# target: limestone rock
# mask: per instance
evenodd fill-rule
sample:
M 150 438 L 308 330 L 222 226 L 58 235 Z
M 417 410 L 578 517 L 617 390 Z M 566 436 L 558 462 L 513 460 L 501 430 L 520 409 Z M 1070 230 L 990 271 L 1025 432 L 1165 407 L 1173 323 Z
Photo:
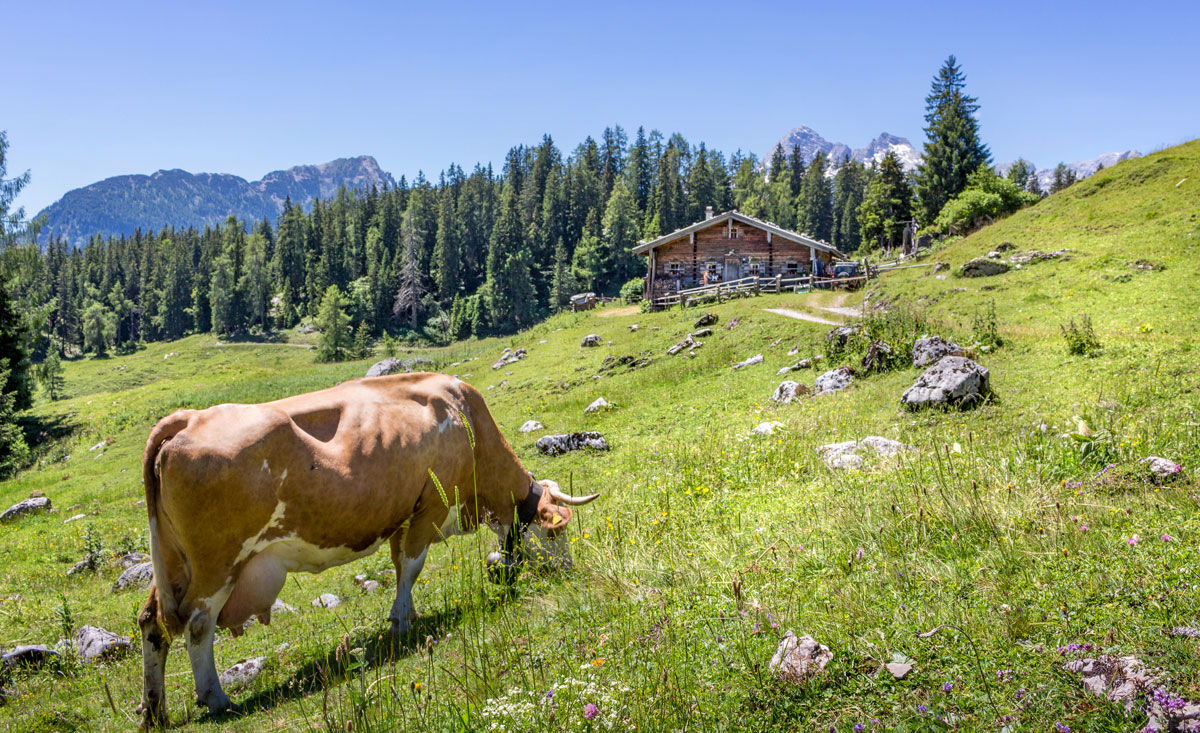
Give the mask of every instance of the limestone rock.
M 701 328 L 689 334 L 691 338 L 696 339 L 711 336 L 713 332 L 711 328 Z
M 278 599 L 276 599 L 273 603 L 270 609 L 272 614 L 279 613 L 291 613 L 295 612 L 295 608 L 285 603 Z
M 965 277 L 977 277 L 992 276 L 1005 273 L 1010 269 L 1009 265 L 1003 262 L 986 258 L 976 258 L 965 263 L 959 272 L 960 276 Z
M 921 375 L 913 386 L 906 390 L 901 397 L 902 404 L 911 408 L 937 404 L 966 406 L 982 401 L 990 391 L 988 369 L 965 357 L 955 356 L 945 356 Z
M 60 657 L 59 653 L 43 645 L 21 645 L 9 651 L 4 651 L 0 656 L 4 667 L 11 668 L 16 666 L 39 667 L 54 658 Z
M 528 433 L 544 429 L 544 425 L 540 421 L 531 419 L 522 424 L 518 431 L 520 434 Z
M 578 450 L 589 449 L 607 451 L 609 447 L 604 437 L 599 432 L 590 431 L 542 436 L 536 443 L 536 447 L 542 453 L 551 457 Z
M 88 560 L 81 560 L 76 563 L 67 571 L 67 575 L 71 576 L 79 574 L 91 569 L 90 564 Z
M 797 638 L 792 631 L 786 631 L 769 664 L 769 670 L 782 680 L 795 683 L 802 683 L 813 677 L 823 673 L 826 666 L 833 657 L 832 651 L 808 635 Z
M 153 566 L 151 562 L 145 562 L 129 566 L 112 585 L 112 592 L 116 593 L 125 590 L 148 588 L 153 579 Z
M 81 660 L 86 663 L 92 663 L 116 658 L 129 652 L 132 648 L 132 637 L 118 635 L 96 626 L 85 625 L 77 631 L 75 637 L 76 649 Z
M 0 515 L 0 522 L 7 522 L 28 515 L 39 513 L 43 513 L 51 511 L 52 507 L 50 499 L 43 496 L 37 497 L 29 498 L 11 506 Z
M 87 517 L 87 514 L 82 513 L 76 514 L 62 521 L 64 524 L 69 523 L 83 519 Z
M 853 440 L 819 446 L 816 450 L 820 453 L 828 466 L 834 469 L 861 469 L 864 464 L 864 454 L 870 452 L 885 458 L 893 456 L 903 451 L 913 450 L 913 448 L 897 441 L 878 436 L 868 436 L 858 440 Z
M 599 336 L 595 334 L 589 334 L 582 339 L 580 346 L 583 347 L 599 347 L 601 342 Z
M 694 328 L 699 328 L 713 325 L 717 323 L 719 319 L 718 315 L 714 313 L 706 313 L 694 322 Z
M 613 409 L 613 405 L 604 398 L 603 397 L 599 397 L 584 409 L 585 414 L 592 414 L 608 410 Z
M 377 362 L 370 367 L 366 373 L 365 377 L 376 377 L 414 371 L 420 368 L 432 367 L 434 363 L 429 358 L 417 357 L 402 360 L 392 357 Z
M 326 593 L 313 600 L 310 604 L 315 607 L 328 609 L 335 608 L 340 605 L 341 605 L 342 601 L 336 594 Z
M 736 370 L 749 366 L 759 364 L 763 362 L 763 354 L 757 354 L 741 362 L 732 365 L 732 368 Z
M 857 325 L 852 325 L 848 326 L 839 326 L 832 329 L 826 334 L 826 341 L 831 353 L 839 353 L 845 349 L 849 340 L 861 331 L 861 327 Z
M 911 672 L 912 668 L 911 664 L 895 662 L 891 662 L 885 665 L 885 666 L 888 671 L 895 679 L 899 680 L 903 679 Z
M 673 356 L 687 348 L 692 347 L 696 344 L 691 334 L 688 334 L 685 338 L 668 349 L 667 354 Z
M 257 657 L 241 661 L 233 665 L 219 675 L 219 681 L 223 688 L 234 688 L 243 687 L 250 684 L 262 673 L 267 657 Z
M 637 324 L 632 324 L 628 327 L 630 332 L 635 332 L 639 330 L 639 325 Z
M 790 403 L 796 401 L 800 397 L 810 393 L 809 387 L 790 380 L 785 380 L 775 390 L 770 399 L 774 402 L 782 404 Z
M 148 554 L 141 552 L 132 552 L 120 556 L 116 561 L 118 565 L 123 568 L 128 568 L 141 563 L 148 563 L 151 559 Z
M 817 378 L 815 383 L 816 389 L 816 394 L 829 394 L 835 392 L 844 390 L 850 385 L 853 380 L 853 373 L 848 367 L 840 367 L 828 371 L 824 373 Z
M 774 434 L 775 430 L 783 427 L 783 423 L 776 421 L 770 421 L 766 422 L 761 422 L 751 430 L 751 434 L 769 436 Z
M 943 357 L 959 351 L 959 346 L 938 336 L 923 336 L 914 342 L 912 355 L 913 365 L 917 367 L 925 367 L 938 361 Z
M 1182 475 L 1182 466 L 1174 461 L 1165 458 L 1154 456 L 1149 456 L 1138 462 L 1145 465 L 1152 479 L 1159 483 L 1174 479 Z
M 896 357 L 891 346 L 882 340 L 875 340 L 870 343 L 867 351 L 861 363 L 863 370 L 869 373 L 873 372 L 886 371 L 895 363 Z

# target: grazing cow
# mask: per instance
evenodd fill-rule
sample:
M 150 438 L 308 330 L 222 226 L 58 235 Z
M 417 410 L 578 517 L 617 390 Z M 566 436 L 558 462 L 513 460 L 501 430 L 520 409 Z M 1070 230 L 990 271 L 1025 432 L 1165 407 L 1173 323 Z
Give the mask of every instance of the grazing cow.
M 488 578 L 511 583 L 531 547 L 560 566 L 569 561 L 564 530 L 573 515 L 568 505 L 582 505 L 597 497 L 567 497 L 553 481 L 537 481 L 525 470 L 501 433 L 479 392 L 456 378 L 435 374 L 407 374 L 351 381 L 329 389 L 257 405 L 225 404 L 202 410 L 181 410 L 160 421 L 151 432 L 144 454 L 143 471 L 155 583 L 138 620 L 143 639 L 144 695 L 139 709 L 146 727 L 167 723 L 163 673 L 170 635 L 184 633 L 199 702 L 215 714 L 231 705 L 219 682 L 213 655 L 213 633 L 218 624 L 239 635 L 252 614 L 265 624 L 288 572 L 317 572 L 364 557 L 388 541 L 397 574 L 397 593 L 389 616 L 393 634 L 406 634 L 415 615 L 411 593 L 431 543 L 487 525 L 503 538 L 502 551 L 488 555 Z

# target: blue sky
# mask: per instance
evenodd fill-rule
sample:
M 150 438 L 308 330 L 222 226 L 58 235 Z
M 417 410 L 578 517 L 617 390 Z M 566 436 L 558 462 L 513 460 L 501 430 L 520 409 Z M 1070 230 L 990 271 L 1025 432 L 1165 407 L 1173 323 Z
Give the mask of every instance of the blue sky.
M 1200 2 L 868 3 L 841 2 L 645 3 L 440 3 L 294 2 L 27 2 L 0 6 L 0 44 L 4 49 L 0 120 L 11 142 L 9 174 L 30 169 L 34 180 L 18 200 L 33 214 L 70 189 L 110 176 L 168 168 L 233 173 L 253 180 L 274 169 L 369 153 L 396 176 L 423 169 L 430 177 L 450 163 L 500 162 L 509 146 L 551 134 L 566 151 L 608 125 L 655 127 L 728 152 L 739 148 L 763 155 L 786 130 L 804 123 L 831 140 L 859 147 L 884 130 L 921 143 L 924 94 L 945 56 L 956 53 L 980 102 L 982 133 L 999 163 L 1023 155 L 1042 167 L 1133 147 L 1145 152 L 1200 136 Z

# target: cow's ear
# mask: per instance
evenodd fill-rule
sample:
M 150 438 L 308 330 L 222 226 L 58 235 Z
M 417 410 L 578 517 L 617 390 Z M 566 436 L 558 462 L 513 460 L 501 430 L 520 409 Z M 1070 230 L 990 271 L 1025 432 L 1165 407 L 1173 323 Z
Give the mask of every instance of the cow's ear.
M 567 526 L 572 516 L 572 511 L 569 507 L 559 506 L 551 502 L 543 502 L 539 507 L 538 513 L 535 521 L 546 531 L 548 537 L 552 537 Z

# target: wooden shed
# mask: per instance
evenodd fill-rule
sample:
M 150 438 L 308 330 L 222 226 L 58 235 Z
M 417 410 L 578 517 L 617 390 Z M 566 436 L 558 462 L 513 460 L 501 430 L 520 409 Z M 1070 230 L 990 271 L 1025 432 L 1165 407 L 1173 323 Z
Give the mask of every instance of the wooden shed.
M 632 252 L 647 258 L 646 298 L 652 300 L 660 295 L 695 286 L 736 280 L 751 276 L 766 278 L 781 275 L 786 278 L 809 274 L 828 276 L 832 262 L 849 259 L 830 244 L 732 210 L 715 216 L 709 206 L 706 219 L 635 247 Z

